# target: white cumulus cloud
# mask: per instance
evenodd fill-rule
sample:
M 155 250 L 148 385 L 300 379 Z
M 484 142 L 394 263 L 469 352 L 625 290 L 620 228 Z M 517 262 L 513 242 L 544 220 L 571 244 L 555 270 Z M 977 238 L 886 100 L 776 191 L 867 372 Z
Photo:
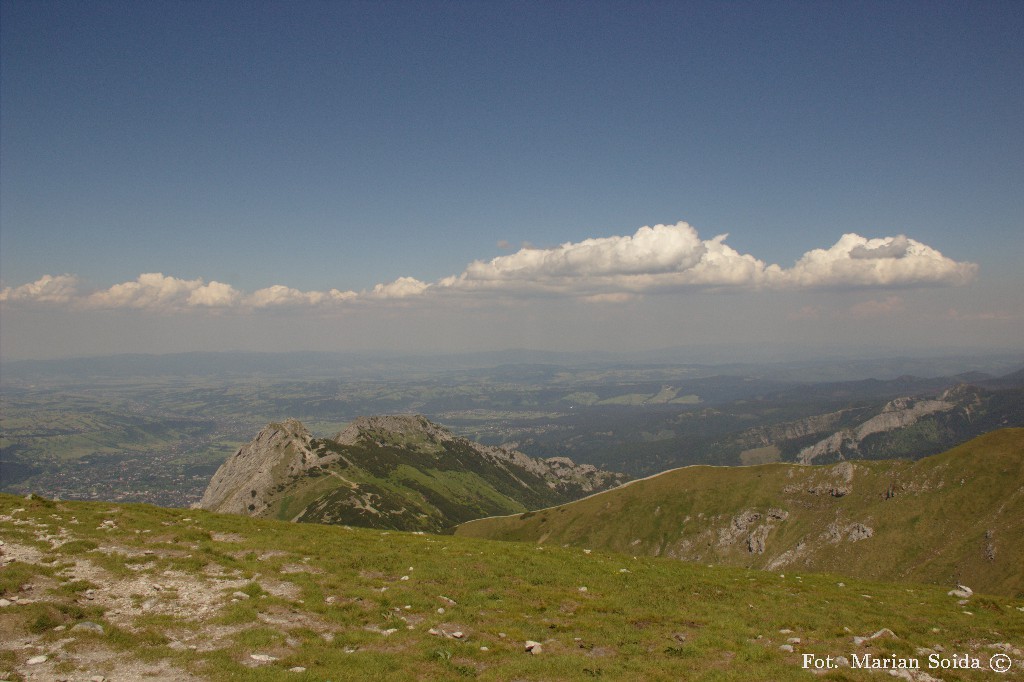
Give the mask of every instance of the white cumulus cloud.
M 14 287 L 6 287 L 0 290 L 0 302 L 52 303 L 56 304 L 67 303 L 71 301 L 77 296 L 78 278 L 69 274 L 61 275 L 45 275 L 33 282 Z
M 704 241 L 687 222 L 642 227 L 631 235 L 592 238 L 544 249 L 526 246 L 511 254 L 471 262 L 462 273 L 431 283 L 403 276 L 358 293 L 350 290 L 304 291 L 278 283 L 247 294 L 219 281 L 188 280 L 156 273 L 144 273 L 136 279 L 85 295 L 78 293 L 78 280 L 72 275 L 47 275 L 34 282 L 0 290 L 0 302 L 69 304 L 95 308 L 121 308 L 158 310 L 321 308 L 363 302 L 401 301 L 434 292 L 434 298 L 460 293 L 487 296 L 523 297 L 545 295 L 576 297 L 594 303 L 622 303 L 651 292 L 693 291 L 816 290 L 870 288 L 883 289 L 964 284 L 974 278 L 978 266 L 948 258 L 935 249 L 904 235 L 869 239 L 856 234 L 844 234 L 832 247 L 809 250 L 788 269 L 729 247 L 725 233 Z
M 694 228 L 685 222 L 640 228 L 635 234 L 585 240 L 548 249 L 523 249 L 511 255 L 471 263 L 462 274 L 444 279 L 438 284 L 443 288 L 470 290 L 497 290 L 512 293 L 546 292 L 570 295 L 597 296 L 614 293 L 637 293 L 695 288 L 746 287 L 759 286 L 782 271 L 776 266 L 769 266 L 753 256 L 739 253 L 724 243 L 728 235 L 721 235 L 709 240 L 701 240 Z
M 205 284 L 201 279 L 187 280 L 164 275 L 160 273 L 143 273 L 135 280 L 114 285 L 107 289 L 95 292 L 85 300 L 88 305 L 104 308 L 152 308 L 163 307 L 168 308 L 182 306 L 192 292 Z
M 94 292 L 84 299 L 83 304 L 89 307 L 106 308 L 122 308 L 172 310 L 195 306 L 208 308 L 233 306 L 240 299 L 240 293 L 229 285 L 214 281 L 207 284 L 202 278 L 188 280 L 164 275 L 160 273 L 143 273 L 136 280 L 113 285 L 107 289 Z
M 353 300 L 358 297 L 358 293 L 351 291 L 341 291 L 337 289 L 332 289 L 326 292 L 318 291 L 303 291 L 282 285 L 272 285 L 272 286 L 257 290 L 245 298 L 245 303 L 255 308 L 261 308 L 285 306 L 294 306 L 301 307 L 316 306 Z
M 230 307 L 237 303 L 241 297 L 241 293 L 230 285 L 212 280 L 209 284 L 199 286 L 191 291 L 187 300 L 187 304 L 192 306 L 217 307 Z
M 954 261 L 929 246 L 903 236 L 869 239 L 853 233 L 844 235 L 829 249 L 815 249 L 804 254 L 791 269 L 784 271 L 778 283 L 785 286 L 804 288 L 878 287 L 898 287 L 963 284 L 973 279 L 977 269 L 975 264 Z
M 976 264 L 955 262 L 934 249 L 905 236 L 870 239 L 854 234 L 843 235 L 832 247 L 806 252 L 791 269 L 768 264 L 752 255 L 740 253 L 726 244 L 727 234 L 702 241 L 691 226 L 684 222 L 640 228 L 634 235 L 585 240 L 548 249 L 523 249 L 511 255 L 471 263 L 462 274 L 441 280 L 439 287 L 467 290 L 496 290 L 511 293 L 545 292 L 587 296 L 616 292 L 635 293 L 695 289 L 710 289 L 888 287 L 951 285 L 969 282 L 976 272 Z
M 487 262 L 475 261 L 466 268 L 465 275 L 467 280 L 521 280 L 592 277 L 670 272 L 691 267 L 699 262 L 706 249 L 694 229 L 684 222 L 673 226 L 660 225 L 640 228 L 634 235 L 589 239 L 576 243 L 566 243 L 551 249 L 522 248 L 514 254 L 494 258 Z
M 394 281 L 386 284 L 383 283 L 375 285 L 371 293 L 372 296 L 378 298 L 406 298 L 423 294 L 431 285 L 411 277 L 400 277 Z

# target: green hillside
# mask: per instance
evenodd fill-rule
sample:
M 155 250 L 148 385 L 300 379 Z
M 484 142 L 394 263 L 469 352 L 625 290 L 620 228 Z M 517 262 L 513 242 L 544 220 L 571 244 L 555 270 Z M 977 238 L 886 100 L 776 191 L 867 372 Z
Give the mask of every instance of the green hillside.
M 443 532 L 466 520 L 496 514 L 519 512 L 577 499 L 590 492 L 617 485 L 624 477 L 586 465 L 578 466 L 564 458 L 537 460 L 511 450 L 483 446 L 458 436 L 418 415 L 364 417 L 333 438 L 316 438 L 297 420 L 270 424 L 223 465 L 213 477 L 200 505 L 207 510 L 283 520 L 401 530 Z
M 835 664 L 820 680 L 880 680 L 877 672 L 847 667 L 866 656 L 917 660 L 926 671 L 930 655 L 940 662 L 977 661 L 982 670 L 944 669 L 930 671 L 943 681 L 1017 679 L 1024 675 L 1024 600 L 974 594 L 964 603 L 937 586 L 886 583 L 791 571 L 783 574 L 695 564 L 658 558 L 420 534 L 289 523 L 201 511 L 103 503 L 57 502 L 0 495 L 0 678 L 11 680 L 65 680 L 246 681 L 434 680 L 812 680 L 803 664 L 805 653 Z M 1007 655 L 1015 667 L 1008 676 L 995 676 L 987 666 Z
M 1006 429 L 979 437 L 947 452 L 913 462 L 900 460 L 844 462 L 827 466 L 804 466 L 778 463 L 747 467 L 692 466 L 651 477 L 566 505 L 523 514 L 468 522 L 456 530 L 460 536 L 534 542 L 546 546 L 570 546 L 778 571 L 829 571 L 874 579 L 919 581 L 951 586 L 959 582 L 991 592 L 1024 597 L 1024 429 Z

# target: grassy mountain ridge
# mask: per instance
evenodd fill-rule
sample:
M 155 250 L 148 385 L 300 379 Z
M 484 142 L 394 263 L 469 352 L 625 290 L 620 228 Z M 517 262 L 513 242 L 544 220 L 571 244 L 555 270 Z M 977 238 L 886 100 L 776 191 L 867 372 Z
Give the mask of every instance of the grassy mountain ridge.
M 200 504 L 204 509 L 284 520 L 405 530 L 441 532 L 465 520 L 495 514 L 515 512 L 576 499 L 589 492 L 616 485 L 623 477 L 587 465 L 577 466 L 565 458 L 533 459 L 514 451 L 480 445 L 454 435 L 420 416 L 362 417 L 333 438 L 315 438 L 300 422 L 293 420 L 268 425 L 252 442 L 238 450 L 214 475 Z
M 984 669 L 930 671 L 945 681 L 995 679 L 987 664 L 993 655 L 1009 654 L 1014 669 L 1004 680 L 1024 675 L 1024 601 L 973 594 L 963 605 L 944 588 L 789 572 L 782 574 L 643 557 L 442 536 L 282 522 L 146 505 L 52 501 L 0 495 L 0 673 L 8 679 L 150 679 L 156 682 L 211 681 L 442 680 L 807 680 L 802 654 L 833 658 L 837 665 L 821 678 L 836 681 L 879 679 L 876 672 L 849 668 L 853 656 L 916 657 L 926 668 L 929 656 L 976 658 Z M 528 641 L 540 643 L 527 654 Z
M 897 460 L 849 461 L 821 467 L 777 463 L 747 467 L 692 466 L 657 475 L 569 504 L 532 513 L 471 521 L 456 528 L 456 535 L 581 547 L 772 570 L 832 571 L 876 579 L 917 581 L 950 585 L 960 582 L 992 592 L 1024 596 L 1024 550 L 1019 543 L 1024 534 L 1024 428 L 989 433 L 947 452 L 914 461 Z

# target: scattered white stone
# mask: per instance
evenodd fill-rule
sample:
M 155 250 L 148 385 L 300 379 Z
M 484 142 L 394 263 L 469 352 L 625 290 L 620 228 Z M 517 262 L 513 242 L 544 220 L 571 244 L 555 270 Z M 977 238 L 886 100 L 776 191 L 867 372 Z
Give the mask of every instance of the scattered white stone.
M 966 615 L 973 616 L 974 614 L 975 613 L 965 610 L 962 612 Z
M 441 636 L 443 635 L 442 631 L 435 628 L 431 628 L 428 630 L 428 634 L 435 636 Z
M 781 634 L 790 634 L 793 632 L 792 630 L 787 628 L 784 628 L 779 630 L 780 635 Z
M 289 669 L 289 672 L 297 673 L 301 673 L 306 671 L 306 668 L 301 666 L 296 666 Z
M 870 639 L 876 639 L 882 637 L 886 637 L 899 638 L 891 630 L 887 628 L 883 628 L 870 636 Z
M 450 637 L 457 639 L 461 639 L 465 637 L 464 633 L 460 631 L 456 631 L 451 633 Z
M 972 596 L 973 592 L 970 588 L 962 585 L 957 585 L 956 589 L 950 590 L 947 594 L 950 596 L 956 597 L 962 599 L 966 599 Z
M 331 604 L 335 603 L 337 597 L 333 596 L 329 596 L 324 599 L 325 604 Z
M 8 607 L 12 605 L 13 602 L 9 601 L 9 600 L 4 598 L 0 598 L 0 608 Z
M 787 639 L 787 642 L 791 644 L 799 644 L 801 643 L 801 639 L 797 637 L 792 637 Z
M 401 576 L 400 580 L 403 581 L 407 581 L 411 578 L 407 575 L 403 575 L 405 576 Z
M 839 656 L 835 658 L 836 664 L 841 667 L 850 667 L 850 663 L 848 659 L 844 656 Z
M 275 657 L 267 654 L 251 654 L 250 657 L 252 660 L 262 663 L 267 663 L 279 660 Z
M 932 676 L 921 670 L 908 670 L 890 670 L 888 671 L 891 676 L 907 680 L 910 682 L 941 682 L 941 680 Z
M 592 550 L 590 549 L 585 549 L 583 550 L 584 554 L 591 554 Z
M 106 678 L 104 676 L 100 675 L 96 675 L 89 678 L 91 682 L 106 682 Z
M 246 600 L 250 598 L 250 595 L 240 591 L 236 591 L 232 593 L 232 597 L 234 597 L 240 600 Z
M 41 655 L 30 658 L 27 662 L 27 665 L 35 665 L 43 663 L 47 661 L 49 658 L 45 655 Z
M 445 603 L 452 606 L 456 605 L 458 603 L 453 600 L 445 596 L 439 596 L 440 601 L 441 600 Z
M 391 635 L 398 631 L 397 628 L 392 628 L 381 631 L 382 634 L 386 636 L 390 636 Z
M 499 638 L 505 638 L 507 637 L 506 633 L 502 632 L 499 632 L 498 634 Z
M 620 573 L 628 573 L 632 572 L 630 570 L 625 568 L 618 569 Z
M 788 644 L 784 644 L 779 646 L 779 650 L 784 652 L 791 653 L 794 651 L 794 647 L 792 645 Z
M 589 589 L 585 586 L 580 586 L 578 589 L 579 592 L 587 592 L 588 590 Z
M 76 624 L 70 629 L 73 631 L 86 631 L 93 632 L 97 634 L 104 634 L 104 628 L 97 623 L 89 621 L 84 621 Z
M 437 613 L 442 615 L 445 613 L 445 609 L 443 607 L 439 607 L 437 610 Z
M 1021 650 L 1008 643 L 1001 642 L 988 645 L 988 648 L 999 650 L 1017 657 L 1024 657 L 1024 651 Z
M 837 585 L 839 587 L 845 587 L 845 583 L 841 582 L 838 582 Z
M 541 643 L 531 640 L 527 640 L 524 645 L 525 651 L 531 654 L 536 655 L 542 653 L 542 647 Z

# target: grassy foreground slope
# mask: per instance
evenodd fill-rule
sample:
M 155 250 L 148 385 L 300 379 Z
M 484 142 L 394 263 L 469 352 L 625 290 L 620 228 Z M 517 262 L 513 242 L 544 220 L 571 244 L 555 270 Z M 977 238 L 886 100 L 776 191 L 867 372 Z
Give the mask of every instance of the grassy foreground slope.
M 975 439 L 949 451 L 913 462 L 900 460 L 844 462 L 827 466 L 772 464 L 748 467 L 691 466 L 651 477 L 573 503 L 536 512 L 469 522 L 457 528 L 457 535 L 590 548 L 771 570 L 829 571 L 873 579 L 929 582 L 952 586 L 959 582 L 980 590 L 1024 597 L 1024 429 L 1004 429 Z
M 945 680 L 991 680 L 990 658 L 1007 654 L 1015 667 L 1005 679 L 1024 674 L 1024 601 L 974 595 L 964 605 L 940 587 L 881 583 L 823 575 L 766 572 L 699 565 L 670 560 L 442 536 L 301 524 L 140 505 L 29 500 L 0 495 L 0 532 L 3 567 L 0 582 L 0 674 L 8 679 L 85 680 L 97 674 L 111 679 L 300 681 L 347 680 L 807 680 L 801 654 L 850 658 L 854 655 L 917 657 L 926 666 L 929 651 L 949 662 L 956 656 L 978 659 L 984 670 L 941 670 L 936 677 Z M 877 673 L 840 666 L 820 678 L 830 680 L 878 679 Z M 527 654 L 528 639 L 541 645 Z

